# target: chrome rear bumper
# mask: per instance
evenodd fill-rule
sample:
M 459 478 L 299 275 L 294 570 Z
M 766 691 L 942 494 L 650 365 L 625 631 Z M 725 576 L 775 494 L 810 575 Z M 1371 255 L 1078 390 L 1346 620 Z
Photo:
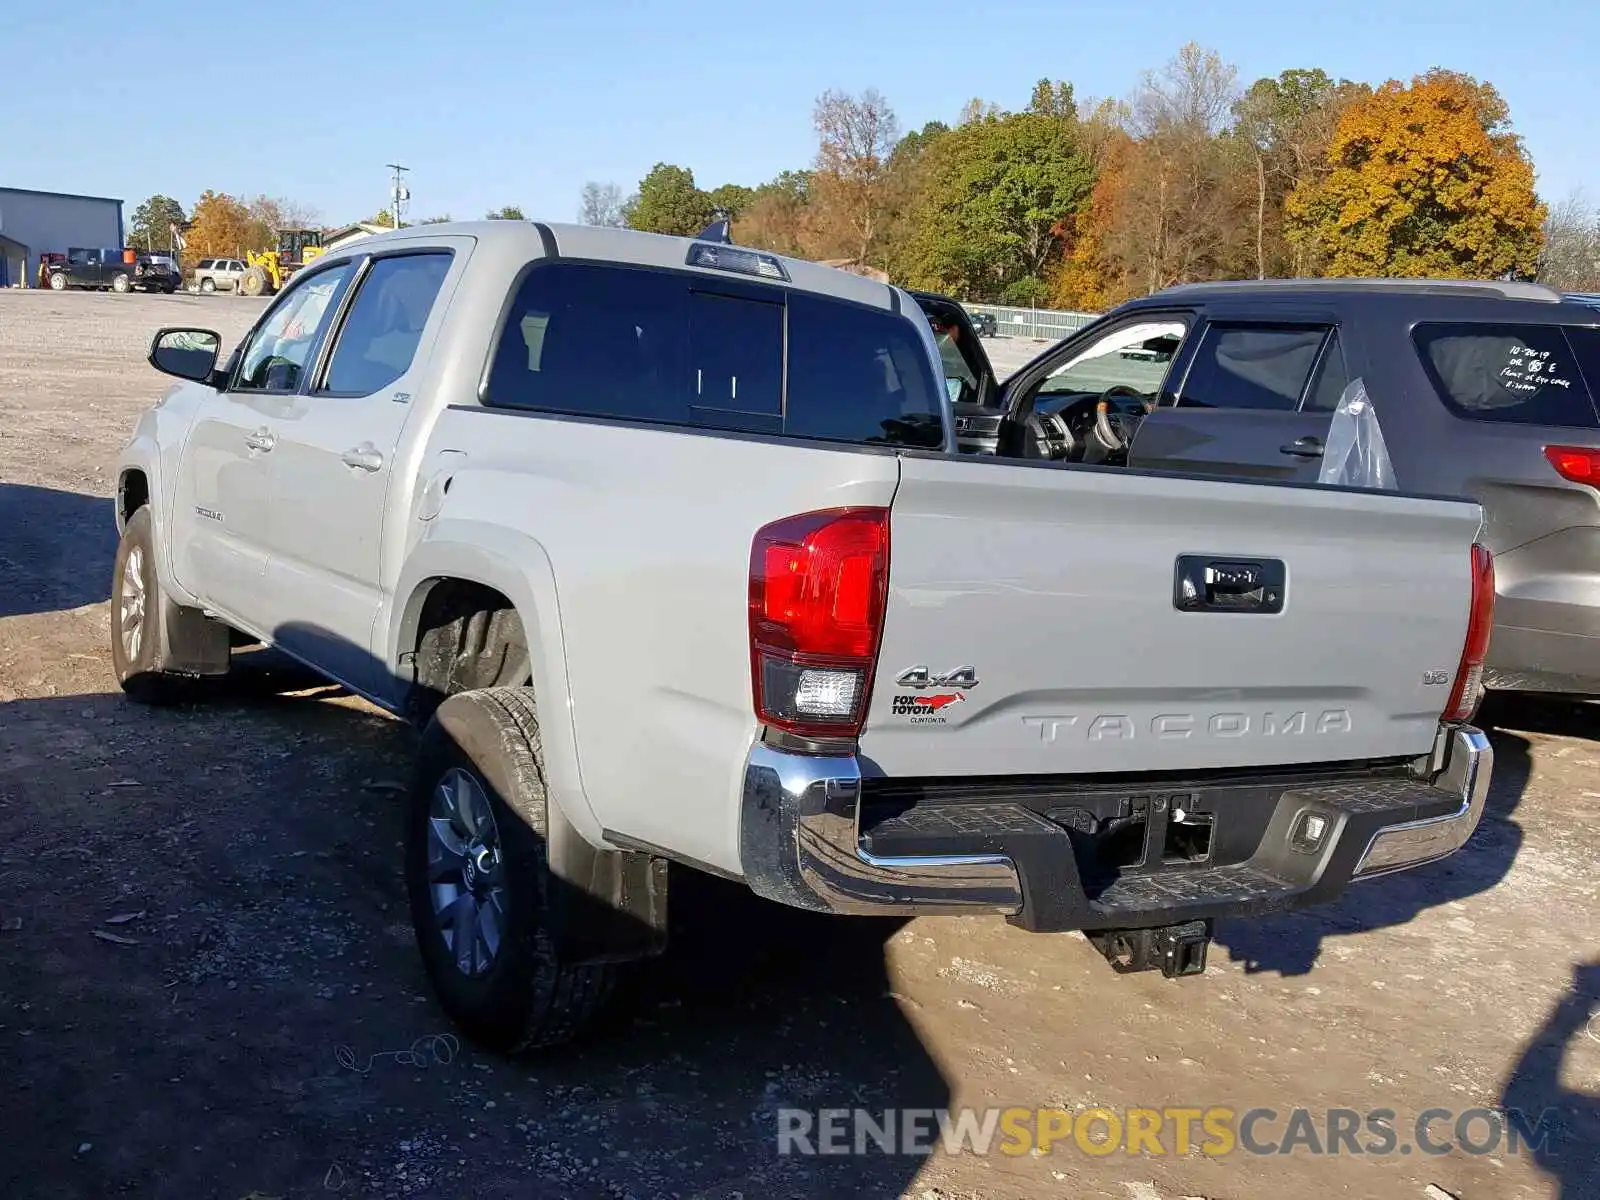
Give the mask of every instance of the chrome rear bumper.
M 1130 872 L 1113 908 L 1083 892 L 1066 830 L 1036 812 L 1006 802 L 941 808 L 938 828 L 949 830 L 948 853 L 887 856 L 871 852 L 862 829 L 863 781 L 858 761 L 850 756 L 808 756 L 757 743 L 748 755 L 743 792 L 741 852 L 745 878 L 757 894 L 798 907 L 839 913 L 909 915 L 990 912 L 1022 918 L 1030 928 L 1082 928 L 1284 908 L 1330 900 L 1353 878 L 1374 877 L 1442 858 L 1463 846 L 1480 821 L 1488 789 L 1493 754 L 1486 736 L 1470 726 L 1442 730 L 1438 770 L 1429 781 L 1380 780 L 1283 789 L 1273 819 L 1262 828 L 1260 850 L 1246 862 L 1172 872 Z M 1307 809 L 1327 815 L 1332 833 L 1315 853 L 1291 852 L 1286 845 L 1292 820 Z

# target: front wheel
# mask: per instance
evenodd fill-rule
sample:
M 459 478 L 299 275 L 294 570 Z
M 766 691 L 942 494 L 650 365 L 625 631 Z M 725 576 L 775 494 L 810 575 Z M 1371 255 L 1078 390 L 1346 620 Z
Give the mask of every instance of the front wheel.
M 443 1007 L 468 1036 L 496 1052 L 517 1053 L 571 1041 L 601 1013 L 615 985 L 616 964 L 563 962 L 550 935 L 550 915 L 557 885 L 547 865 L 547 801 L 532 692 L 525 688 L 491 688 L 459 693 L 441 703 L 424 730 L 407 818 L 406 877 L 415 934 L 428 978 Z
M 65 275 L 61 273 L 54 273 L 49 278 L 49 285 L 52 290 L 61 291 L 66 289 L 67 285 L 67 281 Z
M 131 285 L 130 281 L 127 275 L 123 274 L 118 274 L 114 276 L 112 283 L 112 291 L 119 293 L 126 293 L 130 291 Z
M 164 600 L 156 570 L 153 528 L 149 507 L 141 507 L 128 519 L 115 556 L 111 601 L 112 660 L 115 676 L 123 691 L 135 702 L 150 705 L 169 705 L 190 697 L 194 681 L 187 676 L 175 675 L 163 670 L 162 657 Z

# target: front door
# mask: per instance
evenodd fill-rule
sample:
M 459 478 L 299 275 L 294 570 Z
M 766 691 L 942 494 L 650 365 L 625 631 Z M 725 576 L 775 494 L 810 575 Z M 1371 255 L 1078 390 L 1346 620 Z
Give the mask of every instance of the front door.
M 1318 479 L 1331 417 L 1349 378 L 1336 329 L 1325 323 L 1280 324 L 1216 321 L 1206 324 L 1182 382 L 1176 387 L 1176 404 L 1159 407 L 1140 424 L 1129 455 L 1129 466 L 1244 479 L 1315 483 Z
M 274 609 L 266 593 L 270 508 L 274 500 L 270 470 L 280 423 L 293 408 L 322 330 L 352 266 L 346 264 L 296 280 L 263 316 L 236 353 L 225 390 L 204 400 L 184 452 L 174 528 L 190 530 L 174 549 L 178 581 L 233 623 L 270 637 Z
M 361 692 L 384 694 L 383 665 L 371 652 L 372 631 L 381 603 L 382 533 L 393 479 L 411 479 L 417 465 L 394 462 L 402 428 L 420 400 L 417 391 L 438 322 L 429 320 L 455 258 L 447 249 L 373 256 L 360 272 L 320 374 L 276 422 L 277 442 L 273 457 L 270 593 L 289 602 L 272 634 L 279 645 Z

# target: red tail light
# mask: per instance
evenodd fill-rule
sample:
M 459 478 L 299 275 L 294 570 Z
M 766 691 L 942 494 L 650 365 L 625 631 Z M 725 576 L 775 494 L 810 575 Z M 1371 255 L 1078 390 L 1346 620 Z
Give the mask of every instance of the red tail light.
M 1600 488 L 1600 449 L 1552 445 L 1544 448 L 1545 457 L 1559 474 L 1570 481 Z
M 1472 590 L 1467 633 L 1451 696 L 1442 716 L 1445 721 L 1463 721 L 1472 717 L 1483 697 L 1483 667 L 1490 641 L 1495 594 L 1495 577 L 1492 555 L 1482 544 L 1474 544 L 1472 551 Z
M 754 538 L 750 565 L 749 614 L 755 711 L 760 721 L 784 730 L 810 736 L 855 736 L 864 719 L 882 627 L 889 565 L 888 509 L 863 507 L 826 510 L 786 518 L 763 527 Z

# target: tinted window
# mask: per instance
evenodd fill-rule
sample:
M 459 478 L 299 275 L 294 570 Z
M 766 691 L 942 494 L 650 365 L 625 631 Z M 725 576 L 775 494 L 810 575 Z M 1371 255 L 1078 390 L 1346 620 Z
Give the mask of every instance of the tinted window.
M 1186 376 L 1179 402 L 1182 406 L 1292 411 L 1298 407 L 1327 330 L 1210 325 Z
M 494 404 L 597 416 L 682 421 L 688 419 L 681 350 L 686 328 L 683 279 L 662 273 L 621 267 L 598 268 L 574 264 L 556 264 L 531 271 L 519 291 L 498 349 L 489 384 L 489 397 Z
M 1318 370 L 1317 378 L 1302 411 L 1332 412 L 1336 409 L 1349 380 L 1348 368 L 1343 356 L 1339 335 L 1336 328 L 1331 335 Z
M 210 259 L 202 259 L 197 265 L 197 270 L 206 270 L 211 269 L 214 260 Z
M 518 292 L 491 367 L 486 400 L 495 405 L 857 442 L 873 441 L 936 447 L 942 444 L 942 399 L 935 374 L 914 326 L 903 317 L 810 295 L 760 288 L 771 300 L 740 296 L 712 293 L 700 276 L 623 267 L 559 263 L 531 270 Z
M 900 316 L 797 292 L 789 300 L 788 398 L 784 432 L 793 436 L 938 448 L 943 442 L 944 397 L 924 346 L 910 322 Z
M 1555 325 L 1425 324 L 1414 329 L 1413 337 L 1428 375 L 1441 398 L 1456 414 L 1476 420 L 1592 428 L 1600 424 L 1588 385 L 1600 378 L 1600 352 L 1594 332 L 1576 327 L 1566 331 Z
M 252 334 L 241 358 L 241 365 L 232 386 L 234 390 L 294 391 L 298 388 L 321 329 L 334 307 L 334 302 L 350 270 L 350 263 L 343 263 L 310 276 L 301 277 L 282 297 Z
M 338 338 L 323 389 L 332 392 L 366 395 L 388 386 L 408 371 L 423 330 L 451 262 L 449 253 L 434 253 L 376 259 L 361 284 Z
M 782 392 L 783 305 L 698 291 L 689 294 L 689 329 L 690 405 L 696 422 L 717 425 L 726 419 L 753 430 L 777 433 L 781 430 Z M 740 414 L 765 419 L 746 422 L 736 420 Z

